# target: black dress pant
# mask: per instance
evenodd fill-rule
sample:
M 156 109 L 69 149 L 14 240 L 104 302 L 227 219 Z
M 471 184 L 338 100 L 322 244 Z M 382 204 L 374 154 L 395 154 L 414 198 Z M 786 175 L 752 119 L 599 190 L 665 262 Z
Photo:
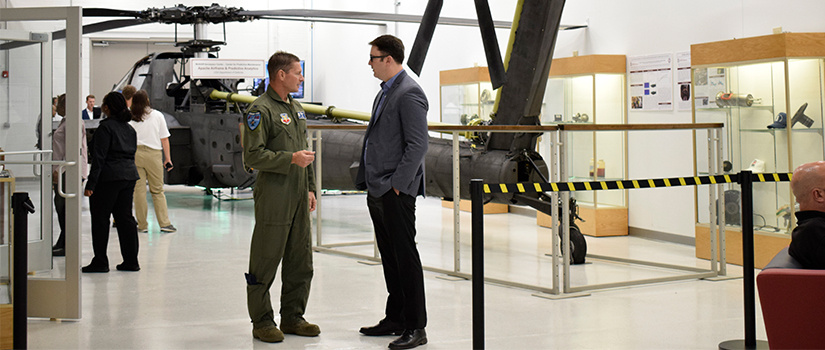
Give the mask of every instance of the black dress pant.
M 405 194 L 396 195 L 393 189 L 380 197 L 375 197 L 369 193 L 367 200 L 371 218 L 373 222 L 378 247 L 382 260 L 383 270 L 388 293 L 388 297 L 385 311 L 387 319 L 403 325 L 407 329 L 418 329 L 425 328 L 427 322 L 422 265 L 415 241 L 415 197 Z
M 89 200 L 92 225 L 92 236 L 94 256 L 91 264 L 98 266 L 103 265 L 108 266 L 107 250 L 110 226 L 110 217 L 114 217 L 117 224 L 117 230 L 123 262 L 127 264 L 138 264 L 138 248 L 137 224 L 132 214 L 133 195 L 135 183 L 134 179 L 133 180 L 114 181 L 99 182 Z
M 55 182 L 53 185 L 54 204 L 56 213 L 57 213 L 60 230 L 59 238 L 54 245 L 54 248 L 65 248 L 65 234 L 66 202 L 65 198 L 59 195 L 58 186 Z M 63 175 L 63 188 L 65 191 L 65 175 Z

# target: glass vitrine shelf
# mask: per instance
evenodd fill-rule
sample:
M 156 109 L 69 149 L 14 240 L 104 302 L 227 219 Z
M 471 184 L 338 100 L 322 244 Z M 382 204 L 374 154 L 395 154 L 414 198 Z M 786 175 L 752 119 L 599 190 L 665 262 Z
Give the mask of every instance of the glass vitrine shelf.
M 461 69 L 440 71 L 440 114 L 441 122 L 459 125 L 466 125 L 475 120 L 490 121 L 495 99 L 495 93 L 491 84 L 487 67 L 474 67 Z
M 626 57 L 622 55 L 589 55 L 553 59 L 542 106 L 541 124 L 575 124 L 579 125 L 626 124 Z M 626 178 L 626 131 L 612 131 L 565 131 L 563 143 L 566 155 L 562 177 L 563 181 L 600 181 L 621 180 Z M 574 195 L 580 207 L 580 216 L 586 221 L 579 224 L 584 234 L 595 236 L 627 235 L 627 192 L 623 190 L 611 191 L 577 191 Z M 546 156 L 550 153 L 550 144 L 542 143 L 539 150 Z M 549 225 L 548 220 L 540 218 L 539 224 Z
M 691 45 L 691 51 L 694 104 L 693 112 L 694 122 L 722 122 L 726 125 L 722 137 L 722 157 L 733 165 L 730 174 L 748 169 L 757 172 L 790 172 L 801 164 L 824 159 L 825 147 L 823 140 L 823 86 L 825 66 L 825 33 L 782 33 L 772 35 Z M 788 182 L 755 183 L 753 196 L 754 222 L 758 231 L 782 238 L 768 248 L 770 256 L 788 244 L 790 231 L 794 228 L 793 205 L 795 201 Z M 700 242 L 708 238 L 707 234 L 700 238 L 699 229 L 706 231 L 710 221 L 710 187 L 696 187 L 697 256 L 705 257 L 705 252 L 700 253 Z M 719 92 L 752 96 L 759 104 L 718 107 L 714 102 Z M 705 135 L 697 133 L 696 146 L 696 174 L 709 171 Z M 741 222 L 741 211 L 735 203 L 727 206 L 724 213 L 731 232 L 739 232 L 736 223 Z M 724 185 L 726 202 L 738 202 L 741 198 L 737 185 Z M 814 122 L 809 127 L 800 122 L 792 125 L 791 118 L 804 106 L 805 115 Z M 767 128 L 778 120 L 780 112 L 786 114 L 785 128 Z M 756 237 L 758 255 L 760 241 L 768 238 Z M 789 213 L 782 212 L 782 208 L 791 208 Z M 729 256 L 734 261 L 738 258 Z

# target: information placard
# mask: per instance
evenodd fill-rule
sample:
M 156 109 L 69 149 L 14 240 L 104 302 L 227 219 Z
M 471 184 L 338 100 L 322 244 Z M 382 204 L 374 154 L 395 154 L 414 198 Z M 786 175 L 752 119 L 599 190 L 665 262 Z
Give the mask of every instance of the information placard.
M 672 54 L 658 54 L 656 55 L 637 56 L 629 58 L 629 92 L 631 108 L 633 110 L 651 111 L 658 110 L 672 110 L 673 100 L 672 91 L 673 87 L 672 70 Z
M 717 108 L 715 102 L 716 96 L 719 92 L 723 92 L 727 91 L 726 84 L 726 68 L 718 67 L 720 68 L 703 68 L 694 70 L 694 96 L 696 108 Z
M 692 106 L 690 101 L 691 95 L 691 66 L 690 51 L 682 52 L 676 53 L 676 67 L 677 71 L 676 75 L 678 96 L 677 101 L 677 110 L 682 111 L 690 111 Z
M 198 59 L 194 58 L 189 60 L 187 68 L 190 76 L 194 79 L 230 79 L 253 78 L 262 78 L 266 77 L 266 66 L 264 60 L 246 59 L 212 59 L 204 58 Z

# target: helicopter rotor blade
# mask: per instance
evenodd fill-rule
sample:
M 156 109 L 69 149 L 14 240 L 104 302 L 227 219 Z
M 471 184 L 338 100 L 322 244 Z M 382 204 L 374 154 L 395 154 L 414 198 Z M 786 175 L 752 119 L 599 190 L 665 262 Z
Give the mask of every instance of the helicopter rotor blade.
M 140 11 L 123 10 L 103 8 L 83 8 L 83 17 L 132 17 L 136 18 L 140 17 Z
M 506 75 L 494 26 L 488 1 L 486 0 L 475 0 L 475 2 L 479 25 L 482 37 L 482 41 L 484 46 L 492 85 L 493 89 L 497 89 L 503 85 L 506 79 Z
M 147 23 L 145 20 L 135 19 L 122 19 L 120 20 L 113 20 L 100 22 L 87 25 L 83 25 L 83 34 L 87 34 L 126 27 Z M 65 38 L 65 30 L 61 30 L 53 33 L 53 40 Z
M 113 20 L 100 22 L 83 26 L 83 34 L 87 34 L 132 26 L 147 23 L 145 20 L 133 19 L 122 19 L 118 20 Z M 0 50 L 7 50 L 26 46 L 36 44 L 33 42 L 26 42 L 16 41 L 14 42 L 10 42 L 0 45 Z M 65 29 L 52 32 L 52 40 L 56 40 L 65 39 L 66 34 Z
M 429 0 L 419 27 L 410 55 L 407 66 L 417 75 L 420 75 L 426 55 L 433 37 L 435 28 L 439 20 L 440 12 L 443 6 L 443 0 Z
M 311 22 L 314 19 L 330 19 L 339 20 L 343 23 L 352 23 L 352 21 L 386 22 L 419 23 L 423 20 L 422 16 L 413 15 L 367 12 L 297 9 L 299 10 L 279 10 L 257 11 L 239 11 L 238 15 L 252 16 L 263 19 L 267 19 L 280 20 L 292 18 L 301 18 Z M 478 26 L 476 19 L 448 17 L 437 18 L 437 23 L 442 25 L 465 26 Z M 494 21 L 495 28 L 511 28 L 512 22 L 506 21 Z

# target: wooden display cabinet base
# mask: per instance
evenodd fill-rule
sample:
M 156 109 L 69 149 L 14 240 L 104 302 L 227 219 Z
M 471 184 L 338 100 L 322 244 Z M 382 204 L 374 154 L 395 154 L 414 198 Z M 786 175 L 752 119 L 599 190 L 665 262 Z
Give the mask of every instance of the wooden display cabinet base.
M 773 257 L 782 249 L 788 246 L 791 240 L 790 235 L 775 233 L 756 231 L 754 234 L 754 267 L 761 269 L 768 264 Z M 727 226 L 725 231 L 726 239 L 726 255 L 727 263 L 738 265 L 742 266 L 742 235 L 741 228 L 736 226 Z M 695 247 L 696 257 L 702 259 L 710 260 L 710 230 L 708 224 L 697 224 L 695 228 Z M 719 253 L 717 248 L 717 259 Z
M 484 214 L 490 214 L 509 213 L 509 207 L 507 204 L 495 203 L 488 203 L 483 206 L 484 210 Z M 471 201 L 462 199 L 459 203 L 459 210 L 466 212 L 472 212 L 471 208 L 472 204 Z M 442 207 L 450 209 L 454 208 L 453 207 L 453 202 L 446 200 L 442 200 Z
M 0 304 L 0 349 L 12 349 L 13 345 L 13 308 L 11 304 Z
M 586 221 L 576 221 L 583 234 L 596 237 L 613 236 L 622 236 L 628 234 L 628 216 L 626 207 L 597 207 L 579 204 L 579 216 Z M 550 216 L 541 212 L 537 212 L 537 225 L 544 227 L 552 228 L 552 221 Z

